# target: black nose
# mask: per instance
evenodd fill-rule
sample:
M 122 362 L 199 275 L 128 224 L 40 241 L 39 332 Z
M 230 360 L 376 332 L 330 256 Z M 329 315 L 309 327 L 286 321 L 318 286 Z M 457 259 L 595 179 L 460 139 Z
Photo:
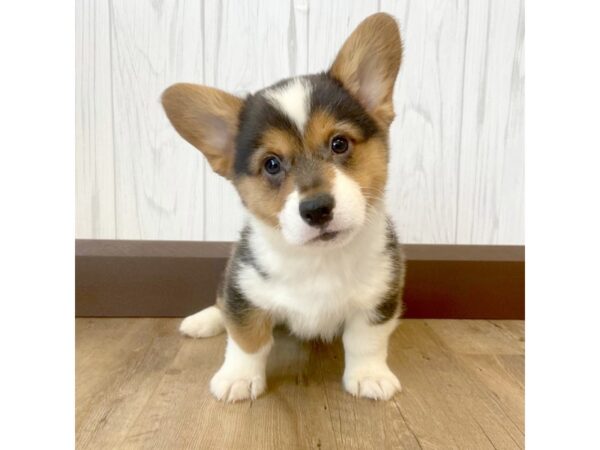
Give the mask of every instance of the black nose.
M 334 198 L 329 194 L 323 193 L 301 201 L 299 208 L 300 214 L 305 222 L 312 226 L 321 226 L 332 220 L 333 216 L 332 212 L 334 208 L 335 204 Z

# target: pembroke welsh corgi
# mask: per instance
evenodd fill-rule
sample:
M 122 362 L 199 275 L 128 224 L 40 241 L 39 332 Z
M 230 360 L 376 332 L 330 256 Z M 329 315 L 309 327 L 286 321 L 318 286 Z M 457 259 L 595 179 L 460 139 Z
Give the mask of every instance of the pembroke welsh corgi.
M 230 402 L 256 398 L 266 390 L 266 362 L 273 343 L 272 327 L 284 323 L 297 337 L 331 339 L 341 332 L 345 355 L 343 386 L 352 395 L 376 399 L 388 399 L 401 389 L 400 382 L 387 365 L 388 340 L 400 320 L 405 267 L 404 257 L 384 205 L 384 191 L 388 174 L 390 124 L 394 118 L 393 91 L 403 52 L 397 22 L 390 16 L 379 12 L 362 21 L 341 48 L 331 67 L 325 72 L 286 79 L 242 99 L 214 88 L 190 84 L 174 84 L 163 93 L 162 102 L 168 118 L 180 135 L 204 154 L 213 170 L 233 183 L 249 215 L 228 265 L 214 305 L 183 320 L 180 332 L 191 337 L 209 337 L 227 330 L 228 336 L 224 362 L 209 384 L 215 398 Z

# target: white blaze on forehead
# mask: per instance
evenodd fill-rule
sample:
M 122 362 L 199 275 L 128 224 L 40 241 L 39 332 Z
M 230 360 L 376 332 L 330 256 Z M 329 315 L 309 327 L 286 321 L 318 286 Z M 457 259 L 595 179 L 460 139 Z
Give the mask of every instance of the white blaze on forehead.
M 283 113 L 290 118 L 293 123 L 297 126 L 301 133 L 308 118 L 311 87 L 308 81 L 300 79 L 295 79 L 284 85 L 267 91 L 265 95 L 272 105 L 279 109 Z

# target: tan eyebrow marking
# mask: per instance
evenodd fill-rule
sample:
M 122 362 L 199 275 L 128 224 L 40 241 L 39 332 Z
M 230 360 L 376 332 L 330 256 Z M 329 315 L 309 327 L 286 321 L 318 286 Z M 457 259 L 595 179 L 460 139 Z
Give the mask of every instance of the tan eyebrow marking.
M 359 128 L 348 122 L 344 121 L 339 121 L 331 114 L 323 110 L 319 110 L 312 114 L 307 125 L 305 135 L 305 140 L 309 148 L 314 150 L 317 149 L 329 140 L 334 134 L 343 134 L 355 141 L 360 142 L 365 138 Z
M 302 146 L 297 137 L 283 130 L 276 128 L 268 128 L 263 134 L 260 140 L 259 147 L 252 155 L 249 166 L 253 173 L 258 173 L 267 154 L 273 154 L 285 160 L 292 160 Z

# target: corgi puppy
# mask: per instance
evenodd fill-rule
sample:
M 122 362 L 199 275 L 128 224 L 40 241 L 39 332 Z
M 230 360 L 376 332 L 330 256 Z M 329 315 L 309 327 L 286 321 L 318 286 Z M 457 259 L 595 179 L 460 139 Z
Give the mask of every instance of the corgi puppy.
M 286 79 L 242 99 L 214 88 L 190 84 L 174 84 L 163 93 L 162 102 L 168 118 L 179 134 L 203 153 L 213 170 L 233 183 L 248 214 L 247 222 L 228 264 L 215 305 L 184 319 L 179 330 L 193 338 L 213 336 L 226 330 L 228 335 L 224 361 L 210 382 L 210 390 L 217 399 L 230 402 L 256 398 L 266 390 L 265 364 L 273 344 L 272 328 L 283 323 L 298 337 L 330 340 L 341 332 L 345 355 L 343 386 L 351 395 L 376 399 L 388 399 L 401 389 L 400 382 L 386 364 L 388 341 L 399 321 L 404 275 L 404 256 L 384 207 L 384 191 L 388 174 L 390 124 L 394 118 L 393 89 L 401 62 L 402 46 L 397 24 L 390 15 L 379 13 L 366 18 L 348 38 L 327 72 Z

